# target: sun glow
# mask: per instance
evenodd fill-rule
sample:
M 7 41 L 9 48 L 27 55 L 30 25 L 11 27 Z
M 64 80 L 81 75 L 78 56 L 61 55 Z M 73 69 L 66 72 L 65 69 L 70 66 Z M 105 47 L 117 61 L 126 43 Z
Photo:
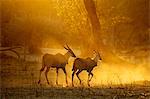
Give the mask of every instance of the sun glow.
M 150 80 L 150 67 L 149 48 L 149 33 L 150 29 L 148 27 L 149 25 L 147 20 L 148 18 L 147 11 L 146 13 L 148 7 L 143 7 L 147 2 L 140 0 L 136 3 L 134 0 L 130 3 L 126 0 L 122 2 L 118 0 L 99 0 L 93 0 L 96 4 L 95 9 L 97 13 L 89 15 L 88 14 L 92 9 L 88 10 L 85 6 L 87 5 L 83 1 L 87 0 L 2 0 L 2 33 L 1 40 L 3 46 L 12 46 L 21 45 L 24 49 L 20 52 L 21 56 L 22 54 L 26 55 L 26 51 L 31 53 L 31 58 L 26 59 L 26 61 L 33 61 L 37 56 L 34 57 L 32 54 L 37 52 L 41 50 L 40 57 L 46 53 L 55 54 L 59 53 L 64 54 L 67 52 L 63 47 L 68 42 L 77 57 L 92 57 L 92 51 L 99 48 L 100 54 L 105 54 L 107 58 L 116 60 L 119 63 L 114 63 L 111 61 L 106 62 L 102 60 L 99 64 L 92 72 L 94 76 L 91 82 L 90 81 L 91 85 L 114 84 L 121 84 L 132 83 L 140 81 Z M 68 63 L 66 67 L 68 80 L 69 84 L 71 84 L 72 70 L 72 66 L 75 58 L 70 58 Z M 49 71 L 48 76 L 49 80 L 55 85 L 56 75 L 56 70 L 54 69 Z M 88 75 L 86 71 L 84 71 L 79 75 L 83 82 L 83 84 L 87 85 L 87 81 Z M 65 85 L 65 76 L 62 70 L 60 70 L 59 75 L 59 83 Z M 42 59 L 39 59 L 38 67 L 33 65 L 34 70 L 38 70 L 34 72 L 38 77 L 41 67 L 41 63 Z M 123 53 L 122 59 L 126 62 L 122 63 L 118 60 L 122 58 L 116 56 L 120 53 Z M 146 62 L 144 63 L 137 63 L 133 60 L 138 58 Z M 79 81 L 75 75 L 74 83 L 75 81 L 75 85 L 79 85 Z M 20 70 L 24 69 L 25 66 L 19 66 Z M 44 81 L 46 81 L 44 73 L 42 74 Z M 27 69 L 30 70 L 31 67 L 27 65 Z M 132 64 L 128 63 L 129 61 L 133 61 Z M 99 19 L 91 21 L 92 19 L 96 19 L 96 17 Z M 125 59 L 124 57 L 128 57 L 129 56 L 133 56 Z M 98 29 L 97 27 L 98 23 L 100 25 Z M 114 54 L 110 55 L 112 51 Z M 134 8 L 133 4 L 136 4 Z M 17 66 L 14 68 L 18 68 Z

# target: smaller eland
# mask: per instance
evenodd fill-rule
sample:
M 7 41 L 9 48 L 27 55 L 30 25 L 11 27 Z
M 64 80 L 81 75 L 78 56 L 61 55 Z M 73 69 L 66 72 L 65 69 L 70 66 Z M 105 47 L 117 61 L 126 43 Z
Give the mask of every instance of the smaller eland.
M 73 64 L 72 72 L 73 70 L 72 77 L 72 86 L 74 86 L 73 81 L 75 72 L 76 74 L 76 75 L 78 78 L 80 82 L 81 85 L 81 79 L 79 78 L 79 74 L 84 70 L 86 70 L 88 73 L 88 86 L 90 86 L 89 82 L 90 82 L 93 76 L 93 75 L 92 71 L 94 67 L 96 67 L 99 60 L 103 60 L 102 59 L 100 56 L 99 52 L 94 51 L 96 52 L 96 57 L 93 59 L 89 58 L 89 57 L 85 59 L 81 58 L 76 58 Z M 91 74 L 91 79 L 90 77 Z

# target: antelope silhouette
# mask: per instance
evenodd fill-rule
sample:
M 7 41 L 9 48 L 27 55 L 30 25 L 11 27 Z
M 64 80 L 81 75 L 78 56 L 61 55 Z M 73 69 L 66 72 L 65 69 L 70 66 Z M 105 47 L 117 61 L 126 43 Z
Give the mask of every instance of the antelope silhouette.
M 94 51 L 96 52 L 96 55 L 94 59 L 89 58 L 89 57 L 85 59 L 81 58 L 76 58 L 73 64 L 73 68 L 72 69 L 73 73 L 72 74 L 72 86 L 74 86 L 73 81 L 75 72 L 78 79 L 79 79 L 81 85 L 81 79 L 79 78 L 79 74 L 84 70 L 86 70 L 88 73 L 88 79 L 87 83 L 88 81 L 88 86 L 90 86 L 89 82 L 92 80 L 93 75 L 92 71 L 94 67 L 96 67 L 99 60 L 103 60 L 102 59 L 100 56 L 99 52 Z M 91 79 L 90 77 L 91 74 Z
M 42 69 L 41 67 L 40 72 L 38 84 L 40 84 L 41 80 L 41 75 L 45 68 L 46 68 L 45 75 L 48 85 L 49 83 L 49 79 L 48 81 L 47 75 L 49 71 L 50 68 L 56 68 L 57 77 L 56 78 L 56 83 L 58 86 L 58 70 L 61 69 L 62 69 L 65 74 L 66 78 L 66 84 L 68 85 L 67 77 L 67 73 L 65 68 L 66 66 L 67 63 L 68 65 L 68 59 L 71 57 L 69 56 L 76 57 L 74 53 L 67 44 L 66 46 L 68 47 L 64 47 L 67 51 L 68 52 L 63 55 L 59 53 L 58 53 L 55 55 L 50 54 L 46 54 L 43 56 L 42 63 Z

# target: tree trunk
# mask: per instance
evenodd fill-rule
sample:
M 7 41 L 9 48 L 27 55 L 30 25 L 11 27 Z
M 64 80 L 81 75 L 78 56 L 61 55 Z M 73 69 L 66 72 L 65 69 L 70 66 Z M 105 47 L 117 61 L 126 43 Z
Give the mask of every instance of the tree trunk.
M 122 60 L 121 59 L 112 53 L 103 42 L 104 38 L 104 33 L 101 32 L 101 28 L 99 19 L 96 12 L 96 8 L 93 0 L 84 0 L 84 2 L 85 8 L 88 14 L 88 17 L 91 23 L 93 34 L 94 38 L 93 39 L 95 44 L 93 45 L 92 45 L 95 49 L 99 50 L 101 55 L 102 55 L 103 59 L 103 61 L 112 62 L 117 62 L 118 60 Z

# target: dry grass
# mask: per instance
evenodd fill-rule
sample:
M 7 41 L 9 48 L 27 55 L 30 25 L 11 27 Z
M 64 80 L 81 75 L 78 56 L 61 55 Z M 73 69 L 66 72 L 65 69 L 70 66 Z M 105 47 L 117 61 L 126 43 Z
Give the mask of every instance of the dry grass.
M 149 88 L 139 87 L 139 88 L 137 87 L 132 89 L 128 88 L 108 88 L 90 87 L 91 88 L 83 87 L 35 87 L 37 88 L 29 87 L 16 87 L 14 88 L 2 88 L 1 91 L 1 97 L 4 98 L 26 98 L 45 98 L 62 98 L 71 98 L 69 99 L 75 98 L 77 99 L 82 98 L 105 99 L 141 99 L 141 98 L 145 99 L 149 99 L 150 97 L 150 90 Z

